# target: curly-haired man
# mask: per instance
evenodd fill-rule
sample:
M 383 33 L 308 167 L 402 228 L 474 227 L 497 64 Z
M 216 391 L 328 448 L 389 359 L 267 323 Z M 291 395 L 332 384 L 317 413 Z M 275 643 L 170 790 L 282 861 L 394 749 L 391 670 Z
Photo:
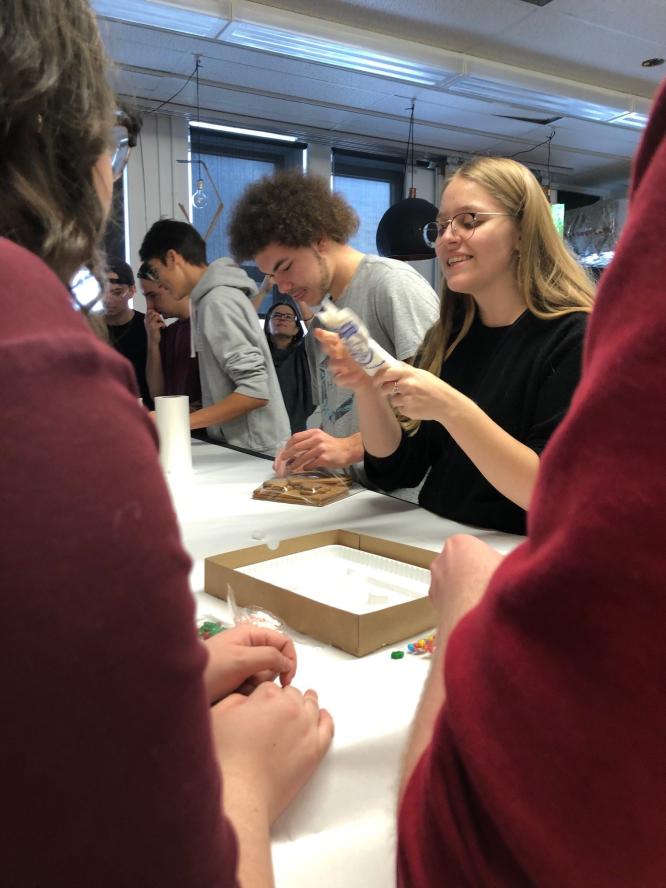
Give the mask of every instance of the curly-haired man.
M 319 305 L 328 294 L 339 307 L 351 308 L 366 324 L 370 334 L 381 346 L 400 360 L 410 360 L 439 313 L 439 299 L 426 280 L 407 263 L 362 253 L 347 243 L 360 224 L 356 213 L 340 194 L 332 193 L 325 178 L 291 169 L 260 180 L 248 187 L 234 208 L 229 227 L 232 254 L 240 262 L 250 259 L 284 292 L 299 301 L 305 321 L 316 327 L 317 322 L 310 307 Z M 296 433 L 288 441 L 276 462 L 276 470 L 294 472 L 318 467 L 343 468 L 363 460 L 363 449 L 352 391 L 337 387 L 328 370 L 328 359 L 310 335 L 306 339 L 310 361 L 314 401 L 321 407 L 321 428 Z

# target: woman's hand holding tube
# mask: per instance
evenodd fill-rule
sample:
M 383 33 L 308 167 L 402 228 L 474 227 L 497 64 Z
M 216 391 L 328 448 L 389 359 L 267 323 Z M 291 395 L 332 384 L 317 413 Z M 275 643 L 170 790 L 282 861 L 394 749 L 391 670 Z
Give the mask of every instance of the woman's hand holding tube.
M 337 385 L 356 391 L 364 389 L 370 389 L 372 379 L 351 356 L 348 350 L 337 333 L 318 328 L 314 330 L 314 334 L 320 345 L 329 357 L 329 369 Z
M 314 334 L 329 357 L 329 369 L 338 385 L 353 390 L 356 396 L 356 407 L 358 415 L 363 449 L 376 456 L 388 456 L 397 449 L 401 436 L 401 429 L 389 402 L 377 388 L 374 381 L 378 373 L 373 377 L 367 374 L 351 356 L 346 346 L 336 333 L 317 329 Z
M 393 410 L 410 419 L 437 421 L 442 425 L 490 483 L 510 500 L 524 509 L 528 509 L 539 466 L 539 456 L 535 451 L 513 437 L 496 423 L 472 400 L 430 372 L 404 363 L 378 370 L 373 376 L 368 376 L 350 356 L 345 346 L 335 333 L 317 330 L 315 335 L 329 355 L 331 372 L 338 384 L 355 391 L 363 448 L 371 455 L 381 458 L 392 455 L 399 445 L 402 432 Z
M 389 399 L 392 407 L 410 419 L 421 420 L 436 420 L 445 425 L 462 406 L 466 399 L 455 389 L 428 371 L 403 363 L 397 367 L 379 371 L 371 380 L 379 394 Z

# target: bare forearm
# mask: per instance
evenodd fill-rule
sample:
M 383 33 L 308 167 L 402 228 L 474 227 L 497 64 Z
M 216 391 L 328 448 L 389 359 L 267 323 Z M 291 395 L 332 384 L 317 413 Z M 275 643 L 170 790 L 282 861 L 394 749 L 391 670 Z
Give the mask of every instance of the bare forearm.
M 159 345 L 155 346 L 149 343 L 147 352 L 146 371 L 146 378 L 149 390 L 152 398 L 160 396 L 164 394 L 165 385 Z
M 224 811 L 234 827 L 238 842 L 238 878 L 241 888 L 273 888 L 274 881 L 270 845 L 270 828 L 267 814 L 261 805 L 252 800 L 254 795 L 246 786 L 235 786 L 235 782 L 225 776 L 224 787 Z
M 438 418 L 456 442 L 483 475 L 499 492 L 524 509 L 528 509 L 538 472 L 539 458 L 535 451 L 518 441 L 493 421 L 473 401 L 457 392 L 456 403 Z
M 225 398 L 209 406 L 196 411 L 190 414 L 190 429 L 197 429 L 228 422 L 266 405 L 269 402 L 265 399 L 260 399 L 233 392 Z
M 467 535 L 457 535 L 447 539 L 440 555 L 435 558 L 431 565 L 430 597 L 439 615 L 434 655 L 431 668 L 415 718 L 406 753 L 400 791 L 401 797 L 414 768 L 432 739 L 436 720 L 445 702 L 446 692 L 444 665 L 449 638 L 460 620 L 481 601 L 490 580 L 503 558 L 499 552 L 474 537 Z
M 360 432 L 364 449 L 373 456 L 381 458 L 391 455 L 398 448 L 402 435 L 401 428 L 386 398 L 375 391 L 369 384 L 366 388 L 359 389 L 356 394 L 356 400 L 359 419 Z
M 443 670 L 445 639 L 438 639 L 436 651 L 431 664 L 431 668 L 414 718 L 408 743 L 405 753 L 399 795 L 400 801 L 408 782 L 416 765 L 432 739 L 435 721 L 445 699 L 445 690 L 443 678 Z

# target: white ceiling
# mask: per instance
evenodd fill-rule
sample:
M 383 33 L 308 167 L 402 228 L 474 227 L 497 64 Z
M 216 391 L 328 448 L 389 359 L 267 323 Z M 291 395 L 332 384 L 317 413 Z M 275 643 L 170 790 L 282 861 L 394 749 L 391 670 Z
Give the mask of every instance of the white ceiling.
M 131 0 L 105 0 L 106 17 L 99 20 L 107 48 L 117 66 L 119 93 L 135 98 L 144 111 L 156 107 L 181 89 L 194 68 L 194 54 L 201 54 L 200 85 L 201 118 L 209 121 L 271 130 L 348 147 L 367 147 L 400 154 L 406 144 L 411 101 L 415 99 L 415 137 L 417 156 L 442 157 L 463 154 L 519 154 L 522 161 L 545 167 L 548 145 L 532 148 L 555 131 L 550 147 L 551 178 L 555 185 L 618 194 L 625 186 L 640 131 L 563 115 L 551 124 L 536 123 L 554 115 L 528 100 L 499 103 L 450 93 L 461 74 L 438 86 L 421 86 L 233 45 L 123 21 Z M 222 0 L 170 0 L 193 10 L 217 11 L 232 21 L 243 6 L 285 28 L 298 27 L 316 35 L 323 26 L 332 35 L 391 53 L 444 66 L 452 61 L 458 68 L 505 84 L 628 110 L 646 111 L 666 67 L 642 68 L 642 59 L 666 56 L 666 1 L 652 0 L 554 0 L 544 7 L 520 0 L 316 0 L 297 0 L 268 0 L 261 4 Z M 193 80 L 162 110 L 194 116 L 196 94 Z

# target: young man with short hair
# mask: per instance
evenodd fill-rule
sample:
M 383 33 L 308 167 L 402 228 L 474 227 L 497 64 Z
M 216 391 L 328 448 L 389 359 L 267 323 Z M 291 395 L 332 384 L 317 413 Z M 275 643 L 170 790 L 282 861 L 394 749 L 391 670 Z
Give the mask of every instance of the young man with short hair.
M 175 299 L 183 299 L 189 294 L 192 308 L 204 407 L 190 415 L 190 428 L 195 429 L 206 427 L 209 437 L 221 442 L 273 456 L 290 433 L 289 421 L 266 340 L 250 300 L 256 291 L 256 285 L 242 269 L 225 257 L 207 264 L 205 241 L 192 225 L 166 218 L 155 223 L 145 236 L 139 252 L 142 260 L 147 263 L 154 278 L 165 285 Z
M 129 302 L 135 295 L 135 281 L 132 269 L 124 260 L 114 257 L 107 260 L 106 276 L 107 282 L 102 295 L 102 302 L 104 310 L 103 316 L 111 345 L 133 365 L 140 395 L 146 405 L 152 409 L 152 401 L 146 376 L 147 340 L 144 314 L 128 306 Z
M 341 195 L 331 192 L 328 182 L 321 177 L 292 170 L 280 172 L 250 185 L 234 208 L 229 228 L 232 252 L 238 262 L 253 258 L 262 272 L 284 293 L 299 301 L 304 319 L 312 328 L 319 325 L 312 311 L 328 294 L 338 307 L 352 309 L 366 324 L 371 337 L 399 360 L 411 360 L 439 312 L 439 298 L 424 278 L 408 264 L 387 258 L 364 254 L 347 243 L 358 227 L 358 216 Z M 345 468 L 363 459 L 363 449 L 352 391 L 337 387 L 328 370 L 328 359 L 310 335 L 306 339 L 311 368 L 313 399 L 321 407 L 321 428 L 302 431 L 291 437 L 276 464 L 276 470 L 294 472 L 318 467 Z
M 190 321 L 190 301 L 188 296 L 177 300 L 165 286 L 152 278 L 147 263 L 143 263 L 137 274 L 147 306 L 145 325 L 148 339 L 146 374 L 148 385 L 153 398 L 160 396 L 185 395 L 189 397 L 191 412 L 202 407 L 201 386 L 198 363 L 193 347 L 193 339 Z M 164 319 L 176 319 L 168 326 Z

